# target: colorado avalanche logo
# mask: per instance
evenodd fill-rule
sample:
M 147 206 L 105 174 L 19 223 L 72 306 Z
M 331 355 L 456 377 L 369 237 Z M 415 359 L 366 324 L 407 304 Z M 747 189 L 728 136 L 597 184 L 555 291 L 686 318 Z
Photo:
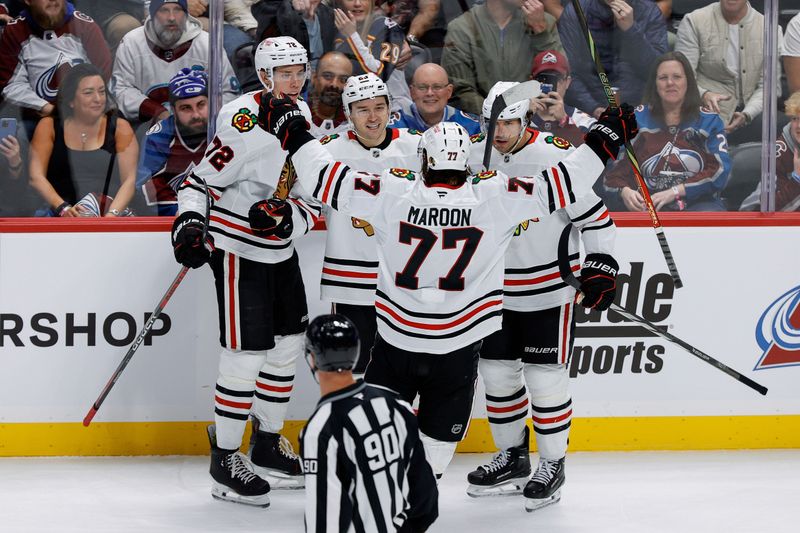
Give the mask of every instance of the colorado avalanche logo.
M 759 320 L 756 329 L 756 340 L 763 353 L 754 370 L 779 367 L 800 365 L 800 286 L 797 286 L 781 296 L 766 309 Z
M 39 97 L 52 102 L 57 97 L 58 89 L 60 83 L 73 66 L 85 62 L 81 59 L 75 59 L 71 60 L 60 53 L 55 64 L 40 75 L 35 84 L 35 89 L 36 93 Z
M 679 148 L 668 141 L 659 153 L 648 158 L 641 166 L 642 171 L 650 187 L 656 190 L 663 190 L 682 183 L 692 176 L 703 170 L 704 166 L 702 156 L 697 151 Z

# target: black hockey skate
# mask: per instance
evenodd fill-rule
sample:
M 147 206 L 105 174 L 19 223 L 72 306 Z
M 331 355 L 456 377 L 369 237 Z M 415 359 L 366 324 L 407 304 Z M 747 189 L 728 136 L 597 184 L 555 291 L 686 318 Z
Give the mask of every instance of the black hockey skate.
M 227 450 L 217 447 L 215 425 L 210 425 L 207 429 L 211 447 L 211 458 L 210 473 L 213 480 L 212 485 L 212 496 L 216 499 L 267 508 L 270 504 L 268 493 L 270 489 L 269 483 L 254 473 L 253 468 L 246 456 L 236 450 Z
M 559 501 L 561 497 L 561 489 L 565 481 L 565 459 L 551 460 L 540 458 L 536 471 L 531 479 L 524 488 L 525 505 L 526 511 L 531 512 Z
M 256 472 L 269 481 L 274 489 L 299 489 L 304 487 L 304 480 L 300 457 L 295 454 L 290 442 L 280 434 L 267 432 L 256 429 L 255 436 L 250 449 L 250 457 Z
M 501 451 L 493 457 L 492 461 L 485 465 L 480 466 L 468 474 L 468 480 L 470 484 L 467 490 L 467 494 L 472 497 L 505 496 L 521 494 L 531 472 L 529 453 L 529 431 L 526 426 L 524 441 L 521 445 Z

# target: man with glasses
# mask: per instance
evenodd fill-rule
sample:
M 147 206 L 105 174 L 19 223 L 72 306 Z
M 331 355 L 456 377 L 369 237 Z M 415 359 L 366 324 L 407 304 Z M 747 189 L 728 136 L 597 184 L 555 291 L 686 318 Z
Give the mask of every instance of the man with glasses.
M 531 101 L 531 124 L 537 130 L 549 133 L 567 140 L 576 147 L 582 144 L 584 135 L 595 121 L 593 117 L 582 111 L 564 103 L 564 97 L 571 82 L 569 62 L 565 56 L 556 50 L 547 50 L 538 54 L 534 59 L 531 77 L 541 83 L 541 94 Z
M 477 116 L 470 114 L 448 105 L 448 101 L 453 93 L 453 86 L 449 81 L 447 73 L 442 67 L 434 63 L 426 63 L 416 69 L 410 87 L 410 92 L 413 102 L 410 106 L 393 115 L 393 126 L 399 128 L 407 128 L 417 130 L 421 132 L 440 122 L 455 122 L 461 124 L 471 136 L 480 132 L 480 123 Z
M 352 74 L 352 63 L 342 52 L 332 51 L 323 55 L 320 59 L 316 70 L 311 80 L 311 88 L 308 95 L 308 103 L 312 114 L 311 132 L 316 137 L 332 134 L 347 129 L 348 124 L 342 105 L 342 93 L 348 79 Z

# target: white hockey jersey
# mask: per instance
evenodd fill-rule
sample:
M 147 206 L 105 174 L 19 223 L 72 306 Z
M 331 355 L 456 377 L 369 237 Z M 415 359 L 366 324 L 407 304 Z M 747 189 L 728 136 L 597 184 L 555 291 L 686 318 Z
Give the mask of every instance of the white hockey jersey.
M 132 30 L 124 36 L 118 47 L 109 88 L 114 95 L 124 116 L 130 120 L 138 120 L 158 115 L 162 106 L 169 109 L 169 80 L 184 67 L 193 68 L 201 67 L 208 71 L 209 63 L 209 34 L 196 26 L 200 23 L 189 16 L 187 23 L 188 28 L 184 38 L 194 37 L 184 41 L 179 41 L 172 50 L 162 50 L 149 39 L 146 32 L 152 22 L 149 18 L 144 25 Z M 223 104 L 229 103 L 240 95 L 240 87 L 227 56 L 223 53 L 222 85 L 221 89 Z
M 576 290 L 562 281 L 558 269 L 558 240 L 568 221 L 565 217 L 549 216 L 542 218 L 524 221 L 517 229 L 506 254 L 504 289 L 505 308 L 516 311 L 534 311 L 552 308 L 573 301 Z M 565 204 L 559 197 L 560 191 L 556 190 L 556 204 L 563 208 L 573 225 L 569 244 L 570 264 L 573 271 L 580 270 L 580 240 L 582 236 L 585 252 L 612 254 L 616 236 L 616 228 L 602 200 L 590 190 L 571 204 Z M 567 155 L 574 152 L 575 148 L 564 139 L 533 129 L 528 129 L 532 136 L 528 142 L 515 153 L 503 154 L 493 148 L 492 167 L 510 176 L 523 175 L 536 175 L 553 167 L 552 172 L 562 172 L 560 161 Z M 478 168 L 482 162 L 486 140 L 474 135 L 470 161 L 471 167 Z
M 327 230 L 326 246 L 321 279 L 321 296 L 324 300 L 355 305 L 374 305 L 378 272 L 378 258 L 375 231 L 369 223 L 330 208 L 324 208 Z M 353 131 L 326 136 L 320 140 L 334 158 L 358 171 L 379 174 L 389 167 L 419 170 L 420 164 L 417 148 L 421 137 L 418 132 L 411 133 L 406 129 L 390 129 L 382 146 L 368 149 L 361 144 Z
M 256 236 L 249 227 L 248 213 L 251 206 L 256 202 L 276 196 L 286 198 L 296 176 L 287 155 L 275 137 L 261 129 L 257 124 L 261 90 L 245 94 L 221 108 L 216 121 L 216 135 L 202 160 L 189 173 L 178 189 L 178 215 L 190 210 L 204 215 L 206 211 L 206 199 L 203 186 L 199 178 L 206 181 L 212 201 L 209 230 L 215 241 L 215 246 L 254 261 L 269 263 L 278 263 L 291 257 L 294 248 L 291 240 L 308 232 L 321 214 L 321 208 L 315 200 L 305 201 L 302 197 L 302 191 L 293 193 L 290 203 L 293 211 L 293 233 L 289 240 Z M 305 102 L 298 101 L 298 106 L 309 121 L 310 113 Z
M 439 354 L 448 353 L 484 338 L 502 326 L 504 253 L 520 221 L 547 215 L 557 208 L 552 199 L 560 196 L 567 204 L 577 195 L 585 195 L 604 168 L 601 161 L 588 146 L 579 148 L 555 170 L 548 170 L 536 178 L 509 177 L 494 171 L 477 174 L 459 187 L 443 185 L 428 187 L 417 173 L 404 169 L 385 170 L 381 175 L 356 172 L 333 158 L 319 142 L 307 142 L 293 157 L 301 187 L 332 208 L 371 222 L 378 241 L 379 271 L 375 305 L 378 319 L 378 333 L 393 346 L 410 351 Z

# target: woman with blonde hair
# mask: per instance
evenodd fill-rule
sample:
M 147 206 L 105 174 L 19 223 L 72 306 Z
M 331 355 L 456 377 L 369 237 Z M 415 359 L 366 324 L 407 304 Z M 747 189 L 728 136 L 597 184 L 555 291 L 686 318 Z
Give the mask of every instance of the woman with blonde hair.
M 776 180 L 775 211 L 800 211 L 800 91 L 792 94 L 785 102 L 785 113 L 790 120 L 783 128 L 776 142 L 775 151 L 777 159 L 776 164 Z M 761 188 L 760 184 L 744 201 L 739 209 L 743 211 L 752 211 L 760 209 L 760 200 Z
M 38 211 L 37 215 L 66 217 L 89 216 L 118 216 L 124 213 L 134 194 L 138 147 L 132 128 L 124 119 L 118 118 L 114 109 L 109 110 L 106 84 L 99 70 L 91 64 L 86 63 L 73 66 L 60 84 L 56 116 L 43 118 L 37 125 L 31 145 L 29 171 L 31 185 L 47 204 L 47 208 Z

